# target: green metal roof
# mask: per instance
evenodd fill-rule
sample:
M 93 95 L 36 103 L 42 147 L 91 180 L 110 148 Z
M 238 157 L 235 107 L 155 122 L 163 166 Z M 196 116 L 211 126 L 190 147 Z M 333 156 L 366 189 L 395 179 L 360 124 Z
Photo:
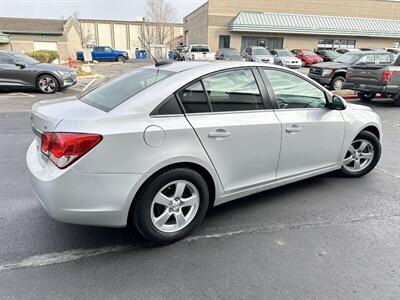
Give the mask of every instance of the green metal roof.
M 309 34 L 344 36 L 358 36 L 375 37 L 400 38 L 400 20 L 359 18 L 346 17 L 308 15 L 258 12 L 251 12 L 241 11 L 229 24 L 229 30 L 236 32 L 255 32 L 286 33 Z

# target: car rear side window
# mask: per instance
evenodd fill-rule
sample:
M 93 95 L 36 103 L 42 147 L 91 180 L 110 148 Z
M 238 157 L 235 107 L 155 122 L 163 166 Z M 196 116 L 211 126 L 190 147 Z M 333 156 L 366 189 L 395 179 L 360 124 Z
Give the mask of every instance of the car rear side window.
M 200 81 L 197 82 L 185 88 L 178 93 L 179 98 L 181 101 L 186 113 L 197 113 L 210 112 L 211 110 L 205 93 L 202 85 Z
M 264 69 L 264 72 L 268 79 L 274 92 L 280 109 L 316 108 L 322 108 L 326 106 L 326 100 L 324 92 L 309 82 L 295 75 L 283 71 Z
M 113 109 L 133 96 L 155 83 L 175 73 L 156 69 L 137 69 L 133 71 L 116 78 L 80 96 L 80 100 L 90 105 L 107 112 Z
M 204 86 L 208 95 L 213 111 L 217 112 L 230 111 L 235 111 L 258 110 L 264 109 L 263 101 L 255 78 L 251 70 L 249 69 L 238 69 L 236 70 L 232 70 L 212 75 L 203 79 Z

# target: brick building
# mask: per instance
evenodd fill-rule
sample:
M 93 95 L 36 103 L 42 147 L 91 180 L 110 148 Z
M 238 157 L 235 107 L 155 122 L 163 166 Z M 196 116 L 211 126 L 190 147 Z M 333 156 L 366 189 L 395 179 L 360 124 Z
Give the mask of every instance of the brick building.
M 269 48 L 306 48 L 310 49 L 321 48 L 353 48 L 370 47 L 375 48 L 398 47 L 400 40 L 400 2 L 387 0 L 300 0 L 296 1 L 286 0 L 208 0 L 208 2 L 198 8 L 184 18 L 184 44 L 192 44 L 196 43 L 209 44 L 212 50 L 224 47 L 232 47 L 241 50 L 248 45 L 264 44 Z

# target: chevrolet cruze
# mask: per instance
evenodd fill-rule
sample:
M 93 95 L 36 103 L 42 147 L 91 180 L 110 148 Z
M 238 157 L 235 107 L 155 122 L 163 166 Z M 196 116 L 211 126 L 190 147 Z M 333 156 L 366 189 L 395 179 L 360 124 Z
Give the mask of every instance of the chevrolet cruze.
M 375 167 L 380 157 L 382 132 L 380 118 L 367 107 L 350 104 L 301 74 L 282 67 L 250 62 L 179 62 L 170 65 L 142 67 L 119 77 L 77 97 L 65 98 L 55 102 L 42 102 L 34 105 L 31 112 L 32 126 L 35 137 L 27 152 L 27 163 L 34 192 L 47 213 L 55 219 L 69 223 L 118 227 L 133 223 L 144 237 L 156 243 L 170 243 L 185 237 L 203 220 L 209 208 L 235 199 L 324 173 L 335 171 L 347 177 L 363 176 Z

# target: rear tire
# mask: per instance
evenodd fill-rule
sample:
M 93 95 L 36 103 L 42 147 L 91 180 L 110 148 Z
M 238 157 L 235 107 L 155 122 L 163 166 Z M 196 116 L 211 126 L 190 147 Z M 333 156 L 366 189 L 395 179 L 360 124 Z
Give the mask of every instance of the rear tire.
M 361 101 L 366 102 L 368 102 L 371 101 L 374 97 L 375 99 L 376 93 L 371 93 L 373 92 L 368 93 L 362 92 L 357 92 L 357 96 L 359 97 Z
M 346 152 L 342 167 L 337 173 L 344 177 L 360 177 L 365 175 L 375 168 L 380 159 L 381 153 L 381 144 L 378 138 L 373 134 L 367 131 L 362 131 L 354 140 L 350 146 L 348 151 Z
M 395 106 L 400 107 L 400 93 L 398 94 L 394 97 L 394 102 Z
M 166 244 L 175 242 L 187 236 L 201 223 L 205 216 L 208 209 L 209 201 L 209 191 L 208 186 L 204 178 L 194 170 L 186 168 L 179 168 L 166 171 L 153 178 L 142 187 L 134 201 L 133 208 L 131 211 L 130 220 L 145 238 L 157 244 Z M 192 199 L 189 204 L 188 199 Z

